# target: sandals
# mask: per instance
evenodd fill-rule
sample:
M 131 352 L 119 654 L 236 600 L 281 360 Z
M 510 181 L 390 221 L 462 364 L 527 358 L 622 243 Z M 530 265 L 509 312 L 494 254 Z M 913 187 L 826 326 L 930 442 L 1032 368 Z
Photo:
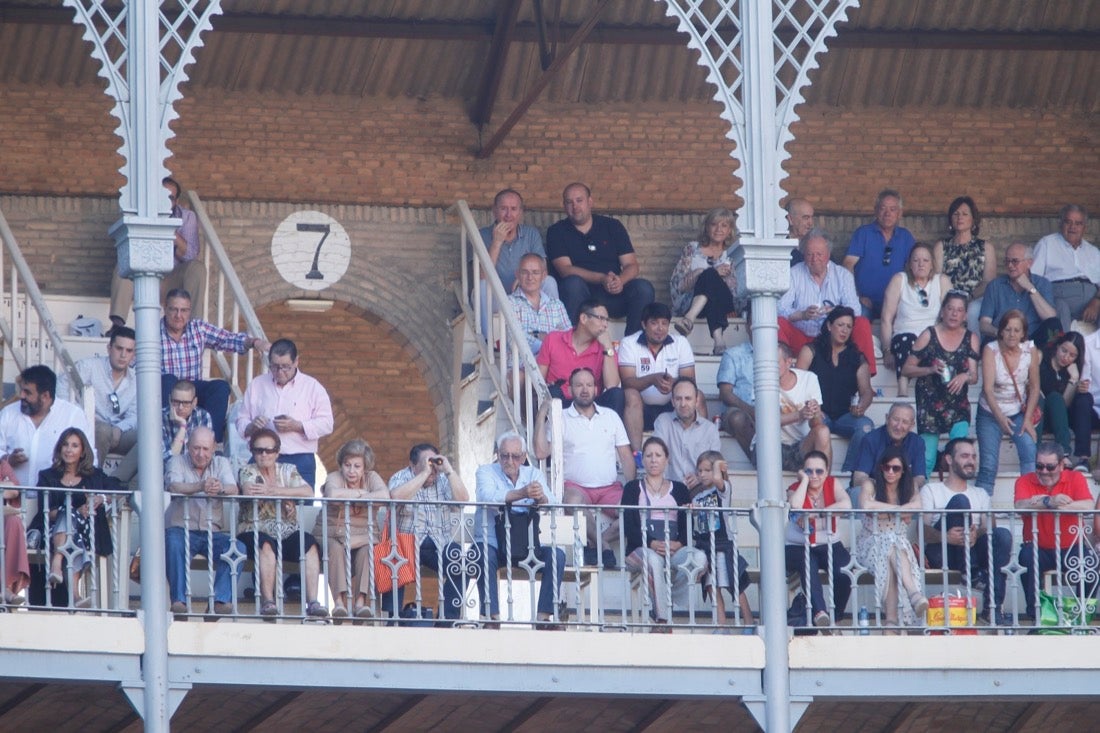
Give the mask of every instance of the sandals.
M 329 617 L 329 612 L 327 608 L 318 601 L 315 600 L 308 603 L 306 611 L 306 615 L 310 617 L 325 618 Z
M 262 620 L 273 623 L 276 619 L 274 617 L 278 615 L 278 609 L 274 600 L 264 600 L 261 605 L 260 614 L 261 616 L 266 617 Z
M 63 579 L 61 575 L 55 572 L 50 572 L 48 577 L 48 581 L 51 588 L 55 588 L 59 585 L 63 583 Z
M 915 613 L 919 615 L 924 614 L 928 611 L 929 604 L 927 599 L 919 590 L 915 590 L 909 594 L 909 601 Z
M 686 317 L 682 317 L 675 320 L 674 325 L 675 330 L 684 336 L 688 336 L 692 332 L 694 325 L 694 320 Z

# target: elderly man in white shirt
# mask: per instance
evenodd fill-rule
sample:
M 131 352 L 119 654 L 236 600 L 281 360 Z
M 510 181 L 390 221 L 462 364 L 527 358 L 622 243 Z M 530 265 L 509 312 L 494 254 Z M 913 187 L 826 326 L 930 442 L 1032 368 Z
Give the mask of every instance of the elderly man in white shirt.
M 1085 207 L 1075 204 L 1068 204 L 1061 209 L 1059 221 L 1059 231 L 1048 235 L 1039 240 L 1034 249 L 1034 258 L 1031 271 L 1050 280 L 1053 286 L 1054 306 L 1063 329 L 1069 331 L 1073 319 L 1079 319 L 1095 324 L 1100 318 L 1100 249 L 1083 238 L 1088 222 Z
M 848 306 L 857 314 L 862 312 L 852 273 L 831 261 L 832 240 L 829 234 L 821 227 L 812 227 L 798 244 L 804 260 L 790 268 L 790 288 L 780 299 L 778 305 L 779 340 L 788 344 L 795 354 L 820 333 L 822 324 L 831 309 L 837 306 Z M 870 320 L 862 316 L 856 316 L 851 341 L 867 359 L 872 377 L 877 371 Z

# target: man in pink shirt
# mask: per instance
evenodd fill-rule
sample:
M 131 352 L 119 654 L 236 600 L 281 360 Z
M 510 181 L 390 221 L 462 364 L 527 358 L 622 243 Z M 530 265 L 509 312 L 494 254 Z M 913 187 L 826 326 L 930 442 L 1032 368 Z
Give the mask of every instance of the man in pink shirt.
M 269 372 L 254 379 L 249 385 L 242 399 L 236 422 L 237 431 L 247 440 L 253 432 L 262 428 L 268 428 L 278 432 L 282 445 L 279 461 L 294 464 L 305 481 L 311 486 L 315 485 L 316 469 L 315 455 L 319 439 L 333 432 L 333 416 L 330 399 L 324 387 L 315 379 L 299 371 L 297 346 L 290 339 L 279 339 L 272 344 L 269 354 Z

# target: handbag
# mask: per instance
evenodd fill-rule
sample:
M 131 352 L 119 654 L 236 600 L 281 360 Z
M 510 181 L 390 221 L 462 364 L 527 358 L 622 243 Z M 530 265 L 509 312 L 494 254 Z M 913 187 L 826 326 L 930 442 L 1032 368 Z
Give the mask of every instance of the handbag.
M 1026 402 L 1023 398 L 1019 389 L 1013 373 L 1008 368 L 1007 362 L 1004 358 L 1003 354 L 1000 354 L 1003 363 L 1012 383 L 1015 393 L 1017 399 L 1022 405 L 1026 406 Z M 1042 407 L 1036 406 L 1031 414 L 1030 419 L 1032 424 L 1038 426 L 1042 421 L 1043 418 Z
M 140 583 L 141 579 L 141 552 L 140 547 L 135 550 L 130 562 L 128 573 L 131 580 L 136 583 Z
M 528 557 L 532 552 L 540 550 L 539 526 L 540 520 L 538 511 L 511 512 L 510 505 L 506 505 L 505 510 L 498 513 L 495 522 L 495 529 L 498 552 L 502 560 L 520 561 Z
M 403 587 L 413 582 L 417 565 L 417 542 L 414 534 L 397 532 L 396 559 L 391 562 L 397 567 L 397 588 Z M 391 564 L 387 560 L 390 556 L 394 547 L 389 534 L 389 526 L 383 528 L 381 540 L 374 546 L 374 568 L 376 589 L 383 594 L 394 589 Z

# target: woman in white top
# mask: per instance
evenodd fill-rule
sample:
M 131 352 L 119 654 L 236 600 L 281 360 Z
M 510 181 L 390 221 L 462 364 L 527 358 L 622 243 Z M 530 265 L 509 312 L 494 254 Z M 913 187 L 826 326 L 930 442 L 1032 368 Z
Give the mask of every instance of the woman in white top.
M 1040 395 L 1039 372 L 1041 353 L 1026 337 L 1027 321 L 1022 311 L 1014 309 L 1005 313 L 999 321 L 997 340 L 984 346 L 981 364 L 983 382 L 977 414 L 976 429 L 979 446 L 979 471 L 976 484 L 992 495 L 998 469 L 1000 442 L 1003 435 L 1009 435 L 1016 447 L 1019 457 L 1019 475 L 1028 474 L 1035 470 L 1036 448 L 1036 427 L 1033 419 Z
M 908 378 L 901 376 L 901 368 L 912 349 L 912 345 L 923 331 L 936 323 L 944 297 L 951 288 L 951 281 L 944 275 L 935 274 L 933 268 L 933 252 L 931 246 L 923 242 L 916 242 L 912 249 L 904 270 L 894 275 L 886 288 L 881 315 L 881 343 L 889 349 L 884 349 L 883 360 L 886 367 L 895 370 L 898 381 L 898 397 L 908 396 Z

